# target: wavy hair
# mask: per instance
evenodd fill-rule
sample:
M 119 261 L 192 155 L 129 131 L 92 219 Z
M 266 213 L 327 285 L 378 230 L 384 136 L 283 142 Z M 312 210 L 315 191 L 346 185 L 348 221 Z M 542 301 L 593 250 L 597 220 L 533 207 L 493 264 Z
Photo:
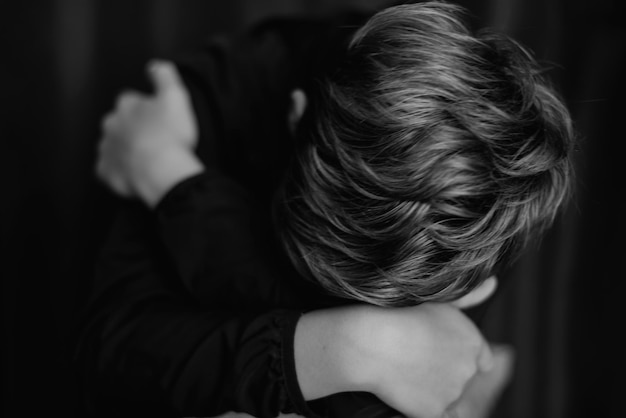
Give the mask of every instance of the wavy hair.
M 293 263 L 306 275 L 336 295 L 381 306 L 406 306 L 428 301 L 453 300 L 469 292 L 525 244 L 531 236 L 551 225 L 570 188 L 573 131 L 568 111 L 545 78 L 530 52 L 506 36 L 483 30 L 473 34 L 463 21 L 463 9 L 441 1 L 391 7 L 378 13 L 354 34 L 343 63 L 310 93 L 309 106 L 298 129 L 298 148 L 284 182 L 276 208 L 278 231 Z

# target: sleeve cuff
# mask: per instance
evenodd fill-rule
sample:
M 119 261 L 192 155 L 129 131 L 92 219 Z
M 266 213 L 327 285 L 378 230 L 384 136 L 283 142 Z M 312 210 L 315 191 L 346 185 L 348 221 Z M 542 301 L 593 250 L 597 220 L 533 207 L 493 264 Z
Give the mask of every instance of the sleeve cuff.
M 155 213 L 164 212 L 168 212 L 170 208 L 176 206 L 176 202 L 183 200 L 197 185 L 213 175 L 213 171 L 209 168 L 205 168 L 203 172 L 197 174 L 189 177 L 183 180 L 178 183 L 168 191 L 156 205 L 154 209 Z
M 286 391 L 295 413 L 311 418 L 322 418 L 311 409 L 304 398 L 299 385 L 296 370 L 294 351 L 294 346 L 295 330 L 302 313 L 286 316 L 281 324 L 282 344 L 282 365 Z

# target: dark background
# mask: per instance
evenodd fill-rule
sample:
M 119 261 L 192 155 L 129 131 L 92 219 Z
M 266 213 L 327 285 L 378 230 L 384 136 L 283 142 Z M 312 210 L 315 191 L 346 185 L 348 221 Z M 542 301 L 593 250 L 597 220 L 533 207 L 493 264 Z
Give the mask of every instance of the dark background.
M 206 34 L 235 31 L 269 14 L 325 14 L 344 7 L 375 7 L 389 3 L 384 1 L 241 0 L 217 1 L 185 0 L 122 1 L 104 0 L 52 0 L 37 2 L 3 2 L 0 25 L 4 44 L 1 71 L 3 106 L 0 130 L 2 181 L 2 296 L 3 300 L 2 359 L 4 417 L 46 415 L 83 416 L 67 365 L 72 319 L 89 278 L 94 251 L 105 229 L 111 201 L 91 176 L 100 117 L 111 108 L 116 93 L 141 77 L 146 60 L 196 45 Z M 483 23 L 502 29 L 535 51 L 538 58 L 553 67 L 551 75 L 570 108 L 581 138 L 576 155 L 577 181 L 575 198 L 540 245 L 532 246 L 515 266 L 503 274 L 501 291 L 487 312 L 483 329 L 490 339 L 513 344 L 517 349 L 517 369 L 512 385 L 507 389 L 495 415 L 499 417 L 625 417 L 626 371 L 623 304 L 626 276 L 624 246 L 624 133 L 626 81 L 626 26 L 620 0 L 542 0 L 468 1 L 460 1 Z

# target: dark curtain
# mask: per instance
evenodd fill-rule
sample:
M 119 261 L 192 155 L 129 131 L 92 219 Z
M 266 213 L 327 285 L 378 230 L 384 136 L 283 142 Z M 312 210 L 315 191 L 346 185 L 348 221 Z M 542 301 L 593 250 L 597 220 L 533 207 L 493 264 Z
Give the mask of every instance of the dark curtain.
M 347 7 L 379 7 L 388 1 L 232 0 L 227 2 L 159 0 L 112 1 L 100 0 L 51 0 L 40 2 L 3 2 L 2 39 L 5 43 L 1 68 L 3 100 L 1 126 L 2 206 L 3 390 L 3 417 L 60 414 L 65 417 L 83 416 L 67 363 L 76 308 L 89 279 L 94 252 L 105 230 L 111 202 L 91 175 L 101 116 L 112 107 L 116 92 L 142 78 L 146 59 L 190 47 L 207 34 L 233 31 L 270 14 L 321 14 Z M 625 225 L 623 144 L 626 140 L 621 123 L 626 117 L 626 26 L 619 0 L 488 0 L 460 1 L 483 23 L 502 29 L 533 50 L 546 67 L 571 110 L 580 137 L 576 155 L 577 175 L 574 199 L 541 243 L 531 246 L 515 264 L 501 275 L 501 289 L 485 315 L 483 329 L 490 339 L 514 345 L 517 350 L 515 376 L 493 415 L 499 417 L 625 417 L 621 396 L 626 390 L 626 353 L 619 337 L 625 329 L 621 307 L 626 276 L 623 260 Z

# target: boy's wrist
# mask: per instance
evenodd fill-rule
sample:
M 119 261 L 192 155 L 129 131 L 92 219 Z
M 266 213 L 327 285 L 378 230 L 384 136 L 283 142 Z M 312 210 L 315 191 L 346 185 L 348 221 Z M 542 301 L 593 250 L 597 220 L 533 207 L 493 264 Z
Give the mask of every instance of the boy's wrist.
M 372 346 L 376 344 L 378 339 L 384 338 L 385 323 L 377 320 L 384 309 L 367 305 L 356 305 L 346 309 L 344 316 L 338 324 L 337 335 L 338 335 L 337 344 L 340 351 L 341 367 L 346 390 L 368 392 L 376 394 L 378 386 L 382 377 L 379 372 L 384 368 L 384 358 L 380 358 L 373 355 Z
M 297 374 L 302 394 L 307 401 L 342 392 L 371 391 L 375 386 L 376 377 L 372 375 L 374 368 L 363 355 L 363 344 L 367 344 L 366 335 L 367 308 L 359 305 L 309 312 L 301 318 L 296 329 L 294 344 Z
M 151 151 L 147 150 L 141 153 L 141 158 L 133 164 L 132 184 L 137 196 L 150 208 L 154 208 L 163 197 L 176 185 L 186 179 L 204 171 L 204 166 L 192 150 L 176 145 L 166 147 L 154 147 Z

